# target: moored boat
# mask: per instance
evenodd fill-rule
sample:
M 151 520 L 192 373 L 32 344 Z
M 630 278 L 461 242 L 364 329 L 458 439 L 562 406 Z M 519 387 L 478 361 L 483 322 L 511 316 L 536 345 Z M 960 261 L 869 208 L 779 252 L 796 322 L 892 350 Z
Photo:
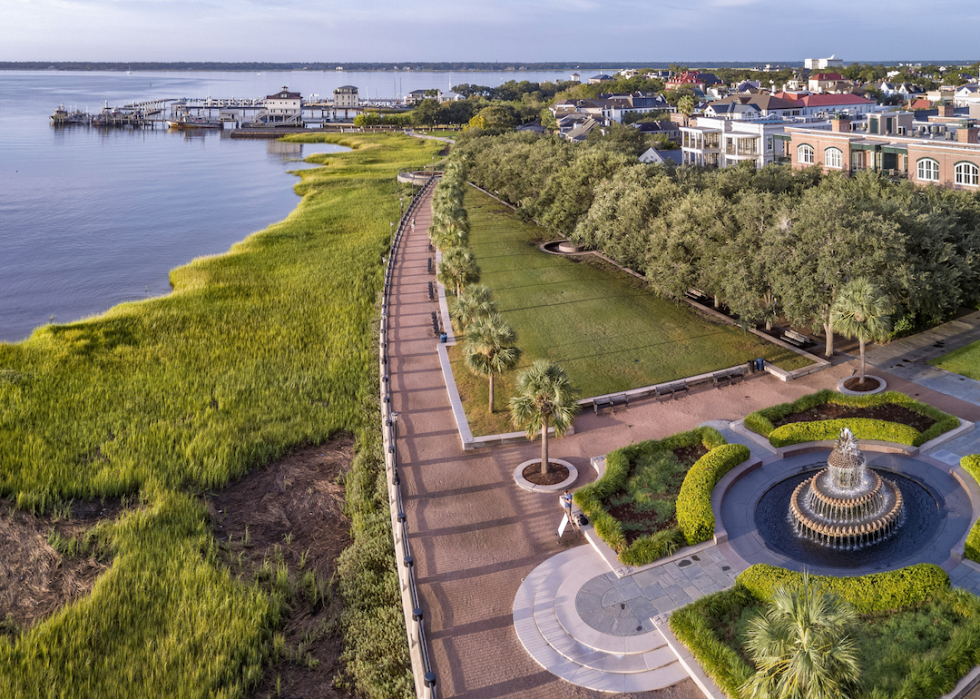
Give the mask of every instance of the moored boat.
M 223 128 L 223 124 L 220 120 L 210 119 L 205 117 L 183 114 L 167 121 L 169 127 L 173 129 L 219 129 Z

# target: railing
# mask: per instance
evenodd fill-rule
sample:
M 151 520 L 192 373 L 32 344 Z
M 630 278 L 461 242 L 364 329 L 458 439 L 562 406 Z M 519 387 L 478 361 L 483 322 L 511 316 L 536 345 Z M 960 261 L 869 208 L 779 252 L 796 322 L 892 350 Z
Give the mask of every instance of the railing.
M 397 570 L 405 617 L 412 668 L 415 679 L 417 698 L 422 699 L 436 699 L 436 675 L 433 670 L 427 645 L 423 613 L 415 579 L 414 562 L 408 540 L 407 519 L 401 492 L 398 468 L 397 435 L 397 413 L 392 411 L 391 380 L 388 347 L 388 333 L 391 286 L 400 242 L 410 226 L 422 199 L 437 178 L 430 176 L 425 185 L 414 195 L 393 236 L 386 265 L 382 297 L 379 338 L 381 413 L 384 454 Z

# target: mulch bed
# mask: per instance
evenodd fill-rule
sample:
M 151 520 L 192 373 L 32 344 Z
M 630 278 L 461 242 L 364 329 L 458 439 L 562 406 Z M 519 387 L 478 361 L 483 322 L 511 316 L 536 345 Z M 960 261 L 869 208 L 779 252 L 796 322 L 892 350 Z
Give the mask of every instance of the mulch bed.
M 853 391 L 862 392 L 872 391 L 876 389 L 881 385 L 878 379 L 871 377 L 866 377 L 864 381 L 862 382 L 859 377 L 853 377 L 844 381 L 844 387 L 849 390 Z
M 773 422 L 775 427 L 795 422 L 816 421 L 845 418 L 868 418 L 898 423 L 908 425 L 921 432 L 928 430 L 936 422 L 932 418 L 910 410 L 906 407 L 894 404 L 889 404 L 873 407 L 853 407 L 833 404 L 829 403 L 803 411 L 791 414 Z
M 569 470 L 565 466 L 549 461 L 549 471 L 546 475 L 541 473 L 541 462 L 532 463 L 523 470 L 522 474 L 525 479 L 535 485 L 556 485 L 566 480 L 569 476 Z
M 623 532 L 628 546 L 632 544 L 635 540 L 643 536 L 676 526 L 676 515 L 668 521 L 662 522 L 651 521 L 650 513 L 636 511 L 632 504 L 613 506 L 607 504 L 608 500 L 602 504 L 606 510 L 618 521 L 645 525 L 643 529 L 630 529 Z M 673 450 L 674 454 L 686 469 L 673 478 L 663 499 L 676 499 L 687 472 L 693 464 L 709 451 L 701 444 L 688 447 L 683 447 Z M 612 498 L 620 494 L 622 490 L 609 496 Z M 632 466 L 628 477 L 632 477 L 634 465 Z

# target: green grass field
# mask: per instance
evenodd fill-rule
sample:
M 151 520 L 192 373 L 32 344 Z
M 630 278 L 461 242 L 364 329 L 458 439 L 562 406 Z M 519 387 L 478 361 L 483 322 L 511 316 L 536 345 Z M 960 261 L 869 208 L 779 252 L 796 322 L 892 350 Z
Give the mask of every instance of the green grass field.
M 471 226 L 470 243 L 482 272 L 481 282 L 492 288 L 502 314 L 518 333 L 518 345 L 524 353 L 520 366 L 497 382 L 495 409 L 505 413 L 515 374 L 536 359 L 547 358 L 563 366 L 584 397 L 606 394 L 687 377 L 739 364 L 761 356 L 788 370 L 809 364 L 809 360 L 739 329 L 701 318 L 686 304 L 661 298 L 646 289 L 645 283 L 592 256 L 571 258 L 543 253 L 536 246 L 548 238 L 546 229 L 519 220 L 512 210 L 471 188 L 465 196 Z M 462 352 L 457 348 L 451 355 L 456 362 L 454 370 L 474 435 L 513 430 L 505 415 L 488 416 L 486 380 L 471 380 L 461 362 Z
M 394 564 L 380 459 L 374 321 L 383 274 L 381 259 L 399 209 L 396 170 L 430 159 L 443 145 L 402 136 L 319 136 L 300 139 L 339 142 L 355 147 L 350 153 L 311 156 L 325 167 L 301 171 L 296 190 L 304 197 L 291 216 L 234 246 L 227 255 L 199 259 L 171 273 L 174 292 L 167 297 L 121 305 L 94 319 L 39 328 L 24 343 L 0 345 L 0 493 L 25 509 L 45 511 L 67 500 L 130 495 L 141 504 L 104 529 L 113 564 L 89 595 L 16 637 L 0 636 L 0 697 L 242 697 L 274 656 L 273 636 L 286 607 L 282 596 L 233 577 L 218 562 L 200 496 L 303 445 L 324 443 L 338 429 L 356 434 L 360 451 L 346 485 L 354 554 L 368 581 L 342 580 L 339 588 L 358 592 L 343 627 L 360 629 L 363 647 L 348 647 L 358 680 L 379 683 L 366 689 L 374 696 L 396 696 L 412 690 Z
M 929 360 L 929 364 L 945 370 L 965 376 L 980 381 L 980 341 L 966 346 L 936 358 Z

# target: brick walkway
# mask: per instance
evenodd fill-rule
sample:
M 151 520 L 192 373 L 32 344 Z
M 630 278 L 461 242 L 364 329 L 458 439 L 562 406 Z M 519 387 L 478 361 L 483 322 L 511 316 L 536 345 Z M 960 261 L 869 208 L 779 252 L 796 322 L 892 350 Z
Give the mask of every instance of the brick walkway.
M 566 536 L 559 544 L 554 534 L 561 516 L 555 497 L 523 491 L 511 479 L 514 466 L 539 454 L 539 445 L 530 443 L 464 452 L 460 445 L 438 363 L 429 315 L 438 308 L 428 300 L 427 283 L 434 278 L 427 273 L 429 209 L 425 203 L 416 217 L 416 230 L 407 237 L 400 252 L 391 304 L 391 368 L 394 408 L 398 413 L 398 449 L 405 503 L 440 697 L 586 697 L 609 696 L 568 684 L 537 665 L 521 646 L 513 627 L 512 605 L 522 581 L 537 565 L 559 552 L 582 543 L 580 538 Z M 672 402 L 641 401 L 614 415 L 583 414 L 575 421 L 576 435 L 552 442 L 552 455 L 572 462 L 580 472 L 577 488 L 596 478 L 588 459 L 630 442 L 663 437 L 710 420 L 734 420 L 762 407 L 794 399 L 818 389 L 833 387 L 840 378 L 850 375 L 853 366 L 845 363 L 786 385 L 769 375 L 755 375 L 739 385 L 722 389 L 704 389 Z M 632 696 L 690 699 L 702 696 L 689 680 L 669 689 Z M 924 401 L 941 396 L 945 411 L 962 402 L 910 384 Z

